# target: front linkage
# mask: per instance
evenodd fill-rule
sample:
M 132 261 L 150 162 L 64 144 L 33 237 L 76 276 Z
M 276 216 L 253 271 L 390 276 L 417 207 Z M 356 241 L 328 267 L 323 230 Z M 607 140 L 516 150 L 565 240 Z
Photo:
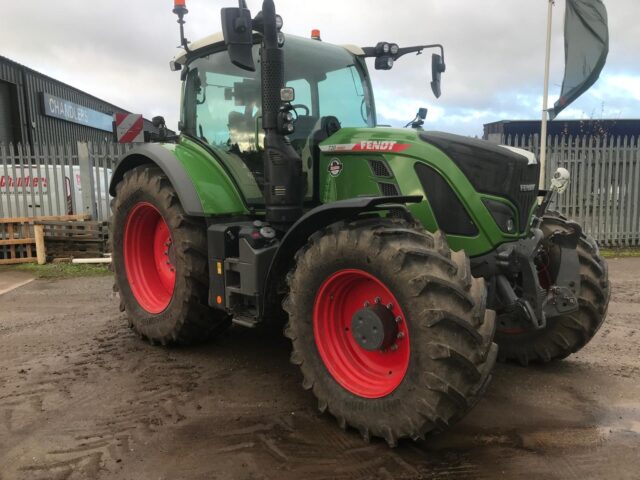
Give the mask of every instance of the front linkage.
M 489 280 L 489 307 L 505 313 L 507 318 L 515 318 L 517 325 L 508 325 L 515 328 L 521 328 L 523 319 L 536 331 L 546 328 L 548 319 L 572 313 L 579 309 L 578 300 L 580 293 L 580 280 L 579 257 L 576 251 L 581 231 L 578 227 L 570 231 L 557 231 L 545 238 L 540 226 L 555 193 L 564 193 L 570 176 L 565 169 L 560 168 L 554 175 L 551 188 L 547 191 L 533 218 L 530 237 L 502 245 L 489 254 L 471 259 L 474 275 L 483 277 Z M 559 262 L 552 278 L 548 273 L 546 264 L 549 250 L 553 248 L 559 253 Z

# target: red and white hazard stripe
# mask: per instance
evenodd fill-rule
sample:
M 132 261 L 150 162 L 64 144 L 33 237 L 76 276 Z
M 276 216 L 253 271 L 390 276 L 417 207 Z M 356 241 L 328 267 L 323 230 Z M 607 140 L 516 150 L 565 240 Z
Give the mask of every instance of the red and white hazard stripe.
M 118 143 L 123 143 L 144 142 L 144 121 L 142 115 L 138 114 L 120 113 L 115 113 L 116 136 Z

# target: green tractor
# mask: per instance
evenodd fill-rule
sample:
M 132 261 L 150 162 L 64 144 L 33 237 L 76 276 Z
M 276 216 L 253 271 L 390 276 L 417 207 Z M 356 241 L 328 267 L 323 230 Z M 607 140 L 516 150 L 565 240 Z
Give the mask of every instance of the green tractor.
M 213 338 L 232 324 L 252 328 L 269 319 L 286 318 L 285 334 L 292 342 L 291 361 L 302 370 L 303 386 L 317 397 L 319 409 L 335 415 L 341 427 L 354 426 L 364 438 L 381 437 L 394 446 L 399 438 L 418 439 L 451 426 L 475 404 L 487 385 L 497 358 L 527 363 L 561 359 L 581 349 L 604 323 L 609 297 L 607 267 L 594 241 L 577 224 L 547 209 L 553 195 L 567 186 L 567 171 L 558 170 L 548 191 L 537 188 L 541 169 L 533 154 L 456 135 L 422 130 L 423 110 L 407 129 L 379 127 L 366 59 L 373 58 L 377 69 L 389 70 L 400 57 L 433 48 L 431 86 L 436 97 L 440 95 L 440 78 L 446 67 L 441 45 L 405 47 L 381 41 L 374 47 L 338 46 L 321 41 L 318 32 L 309 39 L 284 34 L 273 0 L 266 0 L 254 18 L 242 0 L 237 8 L 222 8 L 222 33 L 191 43 L 184 38 L 184 1 L 176 0 L 183 49 L 170 65 L 181 73 L 183 83 L 180 134 L 173 137 L 162 127 L 159 138 L 134 149 L 119 162 L 111 182 L 113 265 L 121 309 L 127 313 L 131 328 L 154 344 L 188 344 Z

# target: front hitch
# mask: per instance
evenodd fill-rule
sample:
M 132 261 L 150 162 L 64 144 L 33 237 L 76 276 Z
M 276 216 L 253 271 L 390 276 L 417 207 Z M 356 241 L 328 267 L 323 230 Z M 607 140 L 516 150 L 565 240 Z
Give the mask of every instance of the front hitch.
M 542 231 L 538 228 L 531 228 L 532 237 L 503 245 L 497 249 L 494 259 L 495 294 L 501 309 L 517 318 L 525 319 L 536 330 L 545 328 L 549 319 L 576 311 L 579 306 L 577 300 L 580 288 L 579 261 L 576 249 L 580 233 L 576 231 L 567 233 L 557 232 L 545 239 Z M 539 264 L 541 256 L 550 249 L 554 249 L 554 255 L 559 255 L 558 268 L 551 283 L 541 285 Z
M 569 233 L 562 233 L 558 232 L 554 233 L 548 238 L 547 242 L 552 244 L 552 248 L 556 248 L 559 253 L 560 261 L 554 284 L 549 289 L 547 296 L 545 300 L 544 309 L 545 316 L 549 318 L 574 312 L 579 308 L 577 300 L 580 293 L 580 268 L 577 247 L 580 236 L 580 230 L 574 230 Z

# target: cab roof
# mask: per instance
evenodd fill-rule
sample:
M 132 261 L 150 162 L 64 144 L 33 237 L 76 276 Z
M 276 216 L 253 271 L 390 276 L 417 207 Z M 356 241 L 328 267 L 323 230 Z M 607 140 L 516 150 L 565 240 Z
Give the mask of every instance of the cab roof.
M 191 51 L 195 51 L 220 44 L 221 45 L 225 44 L 222 32 L 218 32 L 190 43 L 189 47 Z M 361 47 L 354 45 L 347 44 L 338 46 L 357 56 L 363 56 L 365 53 Z M 178 53 L 174 58 L 175 63 L 184 65 L 187 60 L 187 53 L 184 48 L 180 48 Z M 286 34 L 286 37 L 293 37 L 293 38 L 309 40 L 309 38 Z

